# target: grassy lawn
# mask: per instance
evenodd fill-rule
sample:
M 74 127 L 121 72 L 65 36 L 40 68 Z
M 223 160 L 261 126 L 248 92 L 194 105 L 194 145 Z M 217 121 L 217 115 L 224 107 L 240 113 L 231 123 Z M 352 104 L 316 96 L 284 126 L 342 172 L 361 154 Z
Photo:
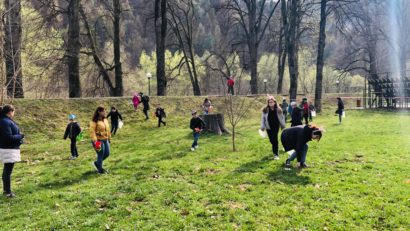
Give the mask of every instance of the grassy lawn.
M 11 199 L 0 197 L 0 230 L 102 230 L 106 229 L 117 230 L 410 230 L 410 171 L 410 118 L 408 113 L 402 112 L 366 111 L 348 111 L 342 125 L 338 125 L 337 117 L 333 115 L 335 108 L 331 105 L 313 122 L 325 126 L 326 132 L 320 143 L 310 142 L 307 162 L 311 167 L 302 171 L 296 169 L 285 171 L 282 165 L 288 153 L 281 152 L 279 161 L 273 160 L 269 141 L 259 137 L 257 132 L 260 116 L 259 109 L 264 105 L 258 101 L 253 105 L 250 115 L 239 124 L 237 142 L 239 151 L 231 152 L 230 137 L 205 134 L 199 140 L 199 149 L 194 152 L 190 151 L 192 135 L 189 129 L 190 110 L 200 104 L 201 99 L 177 98 L 154 98 L 152 103 L 161 101 L 167 112 L 167 127 L 156 128 L 156 120 L 144 121 L 141 110 L 134 114 L 129 101 L 120 99 L 102 101 L 82 100 L 17 101 L 17 120 L 27 137 L 27 144 L 22 146 L 22 163 L 16 164 L 12 179 L 12 188 L 18 197 Z M 88 138 L 78 146 L 80 157 L 74 161 L 69 160 L 69 141 L 62 140 L 68 113 L 73 112 L 78 115 L 81 125 L 86 128 L 96 105 L 101 104 L 108 106 L 115 103 L 125 118 L 125 126 L 112 140 L 111 155 L 104 163 L 111 173 L 107 175 L 97 175 L 91 165 L 95 157 Z M 150 112 L 152 117 L 154 110 L 153 106 Z

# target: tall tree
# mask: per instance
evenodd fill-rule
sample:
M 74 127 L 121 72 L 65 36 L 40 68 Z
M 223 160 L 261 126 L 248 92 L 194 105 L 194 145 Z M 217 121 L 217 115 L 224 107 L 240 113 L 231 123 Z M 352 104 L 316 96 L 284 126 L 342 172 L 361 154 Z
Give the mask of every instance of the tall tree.
M 193 32 L 194 34 L 194 26 L 196 14 L 195 11 L 194 0 L 181 0 L 175 1 L 168 1 L 168 7 L 171 17 L 170 24 L 178 41 L 180 50 L 182 51 L 184 60 L 181 65 L 185 65 L 188 71 L 192 86 L 194 95 L 198 96 L 201 95 L 201 91 L 199 85 L 196 63 L 195 62 L 195 54 L 193 45 L 194 39 Z
M 278 46 L 279 44 L 278 57 L 278 79 L 277 94 L 282 94 L 283 83 L 283 79 L 285 68 L 287 52 L 286 51 L 287 44 L 286 43 L 288 34 L 287 9 L 287 1 L 283 0 L 281 2 L 281 27 Z
M 286 37 L 287 39 L 286 44 L 287 42 L 288 63 L 290 78 L 290 86 L 289 93 L 291 102 L 296 100 L 298 84 L 299 71 L 298 68 L 298 54 L 297 49 L 298 51 L 298 44 L 297 46 L 298 41 L 299 15 L 300 0 L 289 0 L 289 27 L 288 34 Z
M 4 0 L 5 10 L 5 23 L 4 28 L 5 36 L 4 51 L 4 55 L 6 67 L 6 76 L 7 96 L 14 98 L 24 98 L 23 83 L 22 69 L 21 58 L 21 41 L 22 37 L 21 16 L 21 4 L 20 0 Z
M 156 57 L 157 61 L 156 70 L 157 76 L 157 95 L 162 96 L 166 95 L 167 80 L 165 72 L 165 45 L 167 33 L 167 0 L 155 0 L 155 25 L 156 47 Z
M 258 49 L 261 42 L 265 34 L 266 30 L 273 15 L 280 1 L 276 1 L 273 6 L 267 3 L 271 1 L 261 0 L 230 0 L 227 5 L 228 9 L 232 10 L 236 17 L 237 22 L 243 30 L 245 35 L 245 39 L 249 52 L 249 62 L 251 74 L 251 78 L 250 82 L 252 94 L 258 94 L 258 78 L 257 73 L 258 53 Z
M 115 76 L 115 96 L 123 96 L 123 79 L 122 74 L 123 74 L 122 70 L 121 55 L 121 50 L 120 31 L 121 9 L 121 5 L 120 0 L 113 0 L 113 11 L 114 39 L 114 54 Z
M 79 55 L 81 46 L 79 38 L 80 31 L 79 16 L 79 12 L 80 0 L 70 0 L 68 8 L 68 33 L 67 50 L 66 54 L 67 62 L 68 77 L 69 87 L 69 98 L 78 98 L 82 95 L 80 78 L 79 69 Z
M 321 110 L 322 105 L 321 101 L 322 97 L 322 85 L 323 77 L 324 55 L 324 50 L 326 43 L 326 33 L 325 28 L 326 30 L 327 10 L 327 4 L 328 0 L 321 0 L 321 9 L 320 20 L 319 37 L 317 53 L 316 76 L 315 100 L 315 106 L 317 111 L 320 112 Z

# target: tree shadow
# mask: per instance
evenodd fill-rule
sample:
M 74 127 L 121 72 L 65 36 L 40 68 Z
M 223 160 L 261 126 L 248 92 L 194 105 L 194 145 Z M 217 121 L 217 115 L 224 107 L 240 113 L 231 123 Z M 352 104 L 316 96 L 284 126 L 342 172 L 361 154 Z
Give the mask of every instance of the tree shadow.
M 291 170 L 286 170 L 283 165 L 279 166 L 278 166 L 276 170 L 268 173 L 267 178 L 271 181 L 276 182 L 282 184 L 296 185 L 297 184 L 302 185 L 306 185 L 311 184 L 311 182 L 310 177 L 306 176 L 301 176 L 300 173 L 302 170 L 294 168 L 289 169 Z
M 236 168 L 234 171 L 236 173 L 254 172 L 257 169 L 263 168 L 263 167 L 271 161 L 272 161 L 272 157 L 269 155 L 270 156 L 265 156 L 263 157 L 259 160 L 249 162 L 242 165 Z
M 39 185 L 40 188 L 55 189 L 63 188 L 65 187 L 79 183 L 82 181 L 90 179 L 96 177 L 98 177 L 98 173 L 95 171 L 91 170 L 91 171 L 84 172 L 83 174 L 76 178 L 72 178 L 61 180 L 57 179 L 57 180 L 49 182 L 45 182 L 40 184 Z

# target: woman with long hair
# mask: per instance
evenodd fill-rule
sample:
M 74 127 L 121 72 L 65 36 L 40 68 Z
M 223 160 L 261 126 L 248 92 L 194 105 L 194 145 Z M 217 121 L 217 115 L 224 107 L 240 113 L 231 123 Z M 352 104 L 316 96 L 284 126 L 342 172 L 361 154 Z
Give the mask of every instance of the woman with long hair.
M 107 171 L 103 167 L 103 161 L 109 156 L 110 152 L 110 144 L 111 134 L 109 125 L 108 121 L 106 117 L 106 112 L 104 107 L 98 106 L 96 110 L 90 123 L 90 135 L 94 149 L 96 150 L 97 160 L 93 162 L 93 165 L 100 174 L 107 173 Z
M 24 138 L 24 135 L 20 133 L 20 129 L 13 119 L 15 111 L 15 108 L 11 105 L 6 105 L 0 109 L 0 158 L 4 166 L 2 177 L 3 183 L 3 194 L 7 197 L 14 197 L 15 195 L 11 190 L 11 175 L 14 167 L 14 163 L 21 161 L 20 150 L 20 146 L 23 142 Z
M 278 144 L 278 136 L 279 128 L 283 129 L 284 127 L 285 129 L 285 123 L 282 110 L 278 105 L 274 97 L 272 96 L 268 96 L 267 102 L 267 106 L 263 108 L 262 112 L 261 121 L 261 128 L 259 128 L 263 131 L 266 130 L 269 137 L 270 142 L 272 145 L 272 151 L 274 155 L 274 159 L 277 160 L 279 159 Z

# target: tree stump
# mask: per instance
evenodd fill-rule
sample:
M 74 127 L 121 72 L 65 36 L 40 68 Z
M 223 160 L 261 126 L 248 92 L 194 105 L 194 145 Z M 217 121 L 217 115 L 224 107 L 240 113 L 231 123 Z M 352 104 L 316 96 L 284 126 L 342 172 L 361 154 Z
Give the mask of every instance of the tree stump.
M 208 131 L 221 135 L 224 133 L 230 134 L 229 133 L 229 132 L 226 128 L 224 122 L 224 118 L 223 114 L 209 114 L 207 115 L 200 115 L 200 118 L 205 122 L 205 126 L 204 130 L 207 131 Z

